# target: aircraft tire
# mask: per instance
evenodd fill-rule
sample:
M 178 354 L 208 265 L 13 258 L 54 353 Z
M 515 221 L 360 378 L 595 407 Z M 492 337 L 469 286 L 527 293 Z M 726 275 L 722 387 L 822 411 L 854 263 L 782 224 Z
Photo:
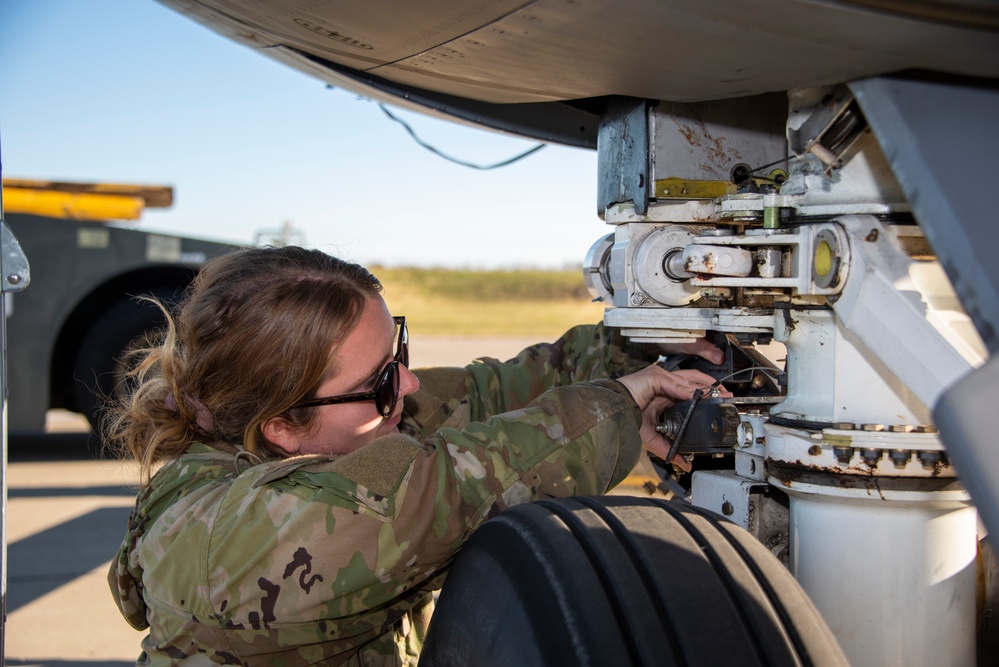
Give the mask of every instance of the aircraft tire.
M 595 665 L 685 665 L 689 666 L 788 665 L 842 666 L 848 664 L 827 626 L 789 571 L 749 533 L 717 515 L 678 502 L 618 496 L 546 500 L 514 507 L 483 524 L 462 548 L 446 578 L 420 659 L 420 666 Z

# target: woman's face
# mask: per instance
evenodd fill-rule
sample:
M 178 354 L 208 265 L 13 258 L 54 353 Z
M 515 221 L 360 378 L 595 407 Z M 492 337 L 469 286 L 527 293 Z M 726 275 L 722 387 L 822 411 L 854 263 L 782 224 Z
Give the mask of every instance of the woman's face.
M 399 398 L 392 414 L 386 418 L 381 415 L 373 401 L 334 404 L 308 408 L 315 411 L 313 423 L 305 427 L 297 427 L 280 417 L 269 420 L 263 425 L 265 437 L 288 455 L 309 454 L 344 454 L 360 449 L 378 437 L 397 432 L 403 408 L 403 397 L 419 389 L 419 380 L 404 366 L 399 364 L 400 381 Z M 396 326 L 382 298 L 376 295 L 369 297 L 356 326 L 334 355 L 333 362 L 339 372 L 320 386 L 316 396 L 324 397 L 371 391 L 385 366 L 392 361 L 396 352 Z

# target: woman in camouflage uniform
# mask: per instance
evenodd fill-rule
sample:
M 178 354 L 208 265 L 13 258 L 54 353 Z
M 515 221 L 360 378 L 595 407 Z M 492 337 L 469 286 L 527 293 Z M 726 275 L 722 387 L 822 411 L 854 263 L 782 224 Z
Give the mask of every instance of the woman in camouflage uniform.
M 415 665 L 432 608 L 432 598 L 457 550 L 479 524 L 507 507 L 540 498 L 604 493 L 622 480 L 635 465 L 643 445 L 664 457 L 667 443 L 655 431 L 656 416 L 674 400 L 686 399 L 713 379 L 694 371 L 668 372 L 653 365 L 602 326 L 577 327 L 552 344 L 532 346 L 507 363 L 483 358 L 464 368 L 409 371 L 406 322 L 387 313 L 378 281 L 366 269 L 311 250 L 291 248 L 241 250 L 205 264 L 158 347 L 144 351 L 132 396 L 118 408 L 108 436 L 142 465 L 145 481 L 109 579 L 119 609 L 134 628 L 147 629 L 139 665 Z

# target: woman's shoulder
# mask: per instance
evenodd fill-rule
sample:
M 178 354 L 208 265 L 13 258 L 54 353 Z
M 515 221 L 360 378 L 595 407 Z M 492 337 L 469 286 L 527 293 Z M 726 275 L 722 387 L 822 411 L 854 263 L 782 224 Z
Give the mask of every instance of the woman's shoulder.
M 181 455 L 171 459 L 165 463 L 152 475 L 145 489 L 158 495 L 187 487 L 195 483 L 208 483 L 225 480 L 239 473 L 239 463 L 235 447 L 232 452 L 200 442 L 192 442 Z
M 150 521 L 169 511 L 186 507 L 194 503 L 203 503 L 205 495 L 216 495 L 224 490 L 239 473 L 234 456 L 200 443 L 193 443 L 183 454 L 168 461 L 158 468 L 148 481 L 139 491 L 136 504 L 136 511 L 138 518 Z
M 140 495 L 138 504 L 142 513 L 153 519 L 163 514 L 228 517 L 245 524 L 253 506 L 262 510 L 261 517 L 271 512 L 268 508 L 282 508 L 280 513 L 305 516 L 315 511 L 326 512 L 338 508 L 382 520 L 391 519 L 396 509 L 396 496 L 421 452 L 427 448 L 414 438 L 399 433 L 378 439 L 361 449 L 346 455 L 306 455 L 280 459 L 263 459 L 225 452 L 206 445 L 193 446 L 183 455 L 169 462 L 160 469 Z
M 258 466 L 234 481 L 236 496 L 251 495 L 269 497 L 292 495 L 302 502 L 338 507 L 354 512 L 382 518 L 389 518 L 394 512 L 395 496 L 418 456 L 426 448 L 414 438 L 400 434 L 380 438 L 352 453 L 337 456 L 309 455 L 268 462 Z

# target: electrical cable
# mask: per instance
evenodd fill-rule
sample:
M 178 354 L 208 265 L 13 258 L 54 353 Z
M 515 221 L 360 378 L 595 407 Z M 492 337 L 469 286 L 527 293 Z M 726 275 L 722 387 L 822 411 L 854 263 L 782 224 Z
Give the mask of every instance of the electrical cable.
M 772 162 L 750 170 L 749 173 L 752 174 L 767 168 L 772 167 L 779 164 L 788 162 L 789 158 L 786 157 L 773 162 Z
M 402 125 L 407 132 L 417 144 L 442 158 L 459 165 L 479 170 L 489 170 L 510 165 L 546 147 L 546 144 L 541 143 L 522 153 L 506 160 L 490 165 L 481 165 L 465 161 L 446 154 L 435 147 L 425 142 L 421 139 L 407 122 L 392 114 L 384 104 L 378 104 L 382 111 L 392 120 Z
M 780 378 L 780 374 L 774 374 L 774 369 L 757 365 L 751 365 L 751 366 L 737 370 L 730 374 L 716 380 L 709 388 L 709 390 L 713 390 L 726 380 L 732 379 L 741 374 L 747 372 L 757 371 L 757 370 L 762 372 L 775 382 L 779 382 Z

